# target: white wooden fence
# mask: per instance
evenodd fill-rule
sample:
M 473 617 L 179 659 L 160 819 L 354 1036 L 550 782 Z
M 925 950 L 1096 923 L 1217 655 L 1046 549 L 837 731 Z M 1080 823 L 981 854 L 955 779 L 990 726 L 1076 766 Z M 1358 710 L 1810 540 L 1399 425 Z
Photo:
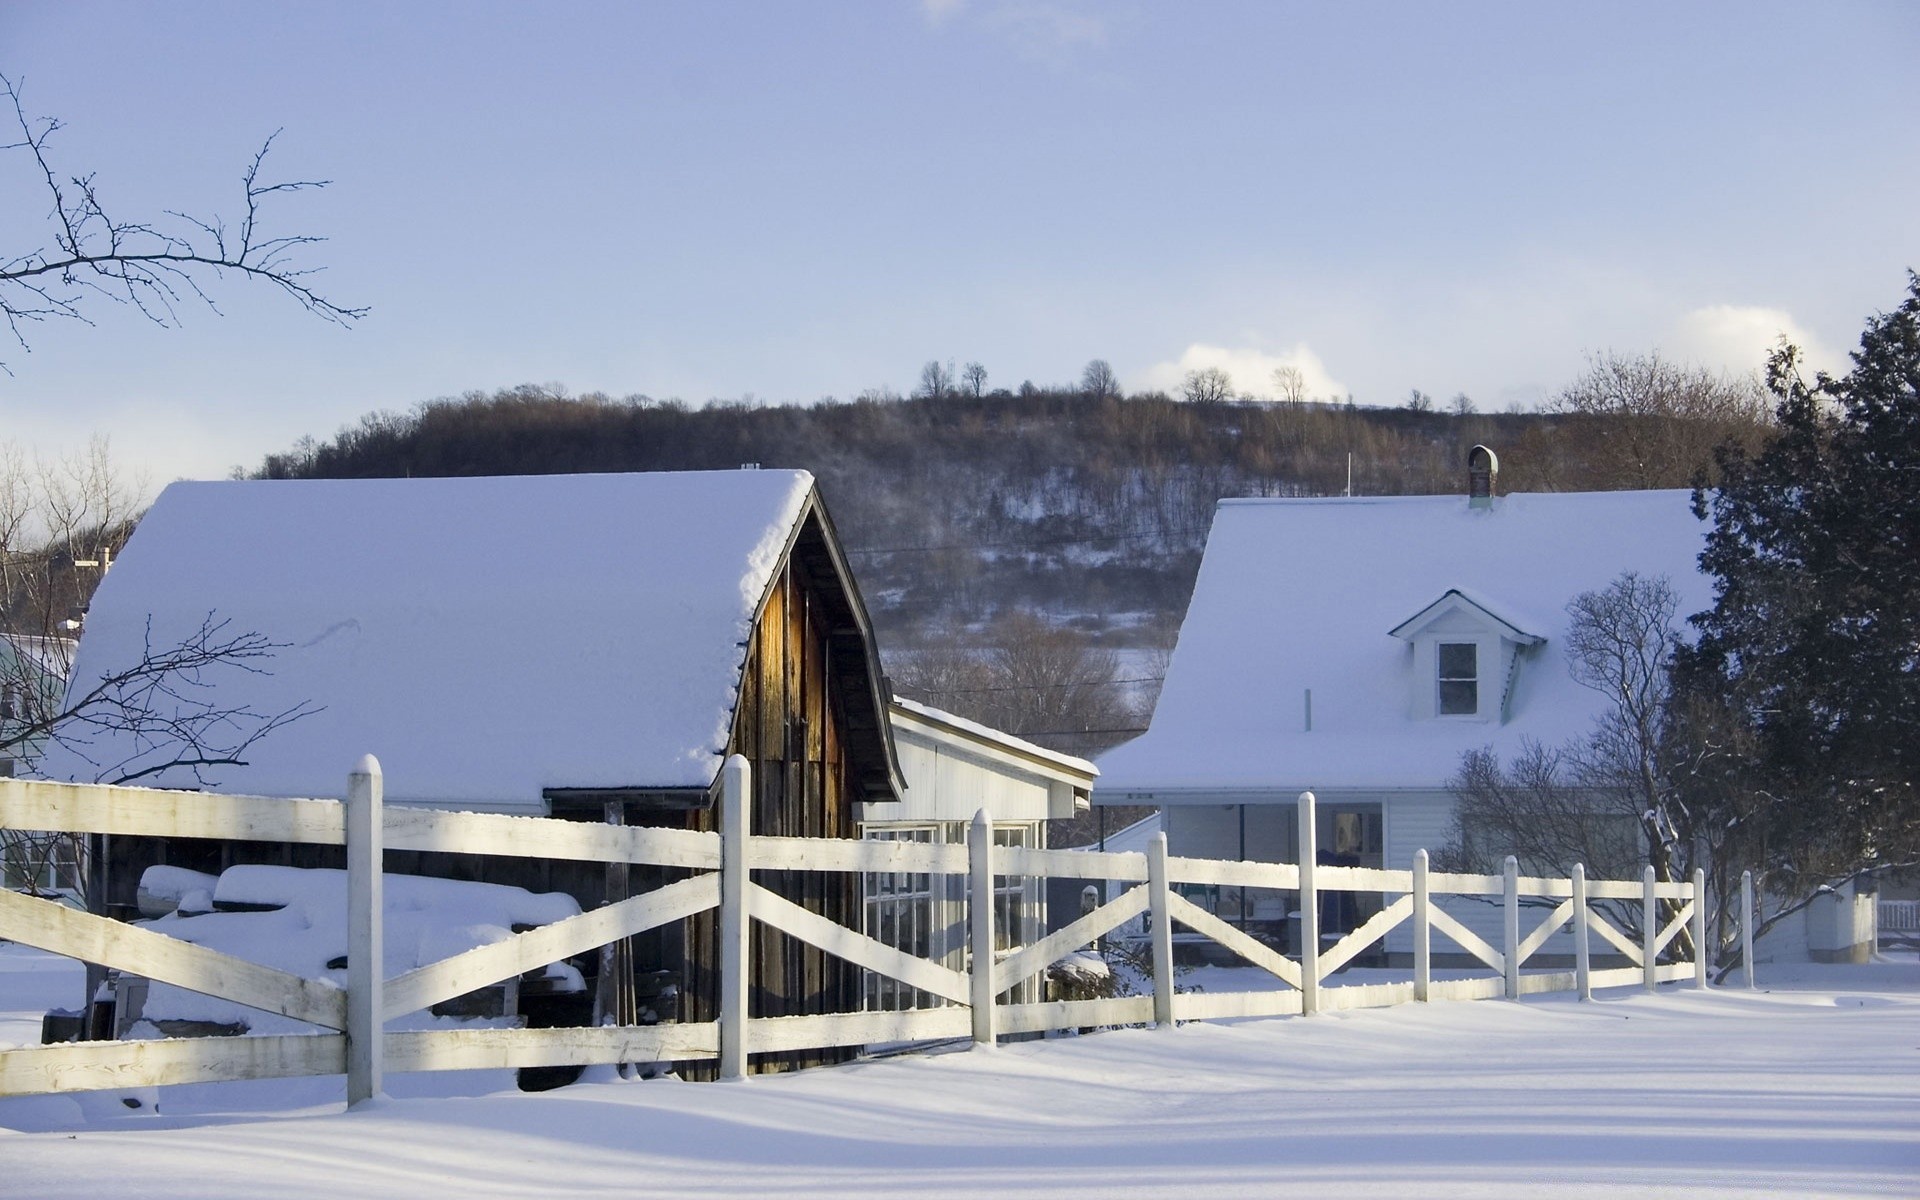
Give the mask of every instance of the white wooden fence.
M 349 909 L 348 981 L 345 990 L 43 900 L 0 891 L 0 937 L 307 1022 L 328 1033 L 69 1043 L 0 1051 L 0 1095 L 320 1074 L 346 1074 L 352 1104 L 381 1093 L 384 1072 L 717 1059 L 723 1079 L 743 1076 L 749 1054 L 969 1037 L 988 1045 L 1001 1035 L 1095 1026 L 1297 1014 L 1416 1001 L 1502 997 L 1632 984 L 1688 979 L 1705 987 L 1705 961 L 1659 961 L 1689 921 L 1694 947 L 1706 945 L 1702 876 L 1689 882 L 1603 881 L 1522 877 L 1510 857 L 1501 876 L 1432 873 L 1422 851 L 1410 872 L 1314 865 L 1314 796 L 1300 796 L 1300 865 L 1172 858 L 1160 834 L 1145 855 L 994 846 L 986 812 L 976 816 L 967 845 L 746 836 L 747 761 L 736 756 L 723 766 L 721 834 L 382 806 L 380 767 L 369 756 L 351 774 L 345 803 L 0 780 L 0 829 L 347 845 Z M 385 979 L 380 977 L 382 848 L 666 866 L 697 872 L 673 884 Z M 384 1021 L 718 907 L 721 995 L 717 1021 L 634 1026 L 384 1031 Z M 970 970 L 959 970 L 909 954 L 813 913 L 752 881 L 753 871 L 959 874 L 969 879 Z M 949 1003 L 936 1007 L 749 1019 L 748 934 L 754 920 Z M 1143 913 L 1150 913 L 1152 994 L 1120 998 L 1001 1003 L 1011 989 Z M 994 876 L 1099 878 L 1136 885 L 1057 932 L 995 956 L 992 901 Z M 1289 958 L 1178 894 L 1178 883 L 1297 891 L 1302 930 L 1298 954 Z M 1180 994 L 1173 983 L 1173 926 L 1206 936 L 1275 977 L 1269 991 Z M 1413 927 L 1412 979 L 1335 987 L 1328 978 L 1405 921 Z M 1339 890 L 1391 898 L 1362 926 L 1322 945 L 1318 897 Z M 1494 947 L 1433 901 L 1444 894 L 1498 899 L 1504 915 L 1503 945 Z M 1490 976 L 1434 980 L 1430 946 L 1436 932 L 1488 967 Z M 1526 972 L 1526 963 L 1558 930 L 1572 926 L 1574 969 Z M 1633 940 L 1592 906 L 1596 901 L 1639 902 L 1643 937 Z M 1589 965 L 1593 936 L 1632 965 L 1598 971 Z M 1674 910 L 1663 926 L 1657 918 L 1662 899 Z M 1550 903 L 1545 919 L 1521 921 Z

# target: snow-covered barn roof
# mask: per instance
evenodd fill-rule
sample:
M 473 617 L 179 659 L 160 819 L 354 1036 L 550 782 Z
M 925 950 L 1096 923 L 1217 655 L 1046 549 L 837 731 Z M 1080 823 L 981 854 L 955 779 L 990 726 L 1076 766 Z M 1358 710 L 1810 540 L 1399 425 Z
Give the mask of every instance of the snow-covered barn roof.
M 254 744 L 247 766 L 202 769 L 208 784 L 223 790 L 282 795 L 335 795 L 362 753 L 380 757 L 389 797 L 403 801 L 508 808 L 538 807 L 543 789 L 684 789 L 710 786 L 728 740 L 749 634 L 772 578 L 812 504 L 813 478 L 804 471 L 768 470 L 392 480 L 183 482 L 165 489 L 94 598 L 75 670 L 75 688 L 138 659 L 144 644 L 173 645 L 213 617 L 283 644 L 261 674 L 219 672 L 220 701 L 274 714 L 302 703 L 321 708 Z M 96 742 L 84 755 L 57 749 L 43 765 L 47 775 L 89 779 L 133 747 Z M 193 786 L 193 777 L 174 771 L 141 782 Z
M 1526 737 L 1552 746 L 1588 732 L 1604 701 L 1571 678 L 1564 655 L 1568 603 L 1580 592 L 1604 588 L 1624 571 L 1669 578 L 1682 619 L 1710 603 L 1710 581 L 1697 571 L 1706 526 L 1691 514 L 1688 491 L 1658 491 L 1508 495 L 1477 511 L 1461 496 L 1223 501 L 1217 512 L 1192 598 L 1148 732 L 1102 757 L 1099 803 L 1227 802 L 1249 792 L 1444 788 L 1465 751 L 1490 745 L 1505 757 Z M 1525 640 L 1545 639 L 1525 651 L 1503 719 L 1415 718 L 1414 648 L 1401 636 L 1451 591 Z

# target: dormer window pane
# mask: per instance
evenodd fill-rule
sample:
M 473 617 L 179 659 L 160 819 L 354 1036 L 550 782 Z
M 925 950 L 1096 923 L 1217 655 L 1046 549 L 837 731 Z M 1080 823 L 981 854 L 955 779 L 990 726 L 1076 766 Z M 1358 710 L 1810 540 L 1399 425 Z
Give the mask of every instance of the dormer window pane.
M 1473 715 L 1478 713 L 1477 686 L 1477 643 L 1441 643 L 1437 646 L 1438 662 L 1439 711 L 1441 715 Z

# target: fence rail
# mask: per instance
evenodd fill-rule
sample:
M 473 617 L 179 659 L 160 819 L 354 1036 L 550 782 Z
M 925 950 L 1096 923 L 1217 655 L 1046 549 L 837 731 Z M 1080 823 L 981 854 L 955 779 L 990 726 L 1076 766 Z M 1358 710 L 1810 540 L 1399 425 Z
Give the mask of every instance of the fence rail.
M 56 1044 L 0 1052 L 0 1095 L 344 1072 L 353 1104 L 380 1093 L 385 1072 L 717 1059 L 722 1078 L 744 1075 L 751 1054 L 971 1037 L 976 1041 L 1071 1028 L 1301 1014 L 1425 1001 L 1519 996 L 1684 980 L 1706 986 L 1706 911 L 1702 873 L 1687 882 L 1619 881 L 1524 877 L 1511 857 L 1497 876 L 1433 872 L 1422 850 L 1409 871 L 1316 864 L 1314 796 L 1299 797 L 1300 864 L 1231 862 L 1170 856 L 1160 834 L 1143 855 L 994 846 L 988 814 L 977 815 L 965 845 L 746 836 L 749 765 L 736 755 L 722 769 L 720 834 L 383 806 L 380 767 L 368 757 L 349 776 L 345 803 L 0 780 L 0 827 L 38 831 L 346 845 L 348 853 L 348 986 L 306 979 L 44 900 L 0 892 L 0 937 L 306 1022 L 327 1032 Z M 651 891 L 387 978 L 381 978 L 381 848 L 676 867 L 696 873 Z M 721 944 L 717 1020 L 644 1026 L 383 1031 L 387 1020 L 715 908 Z M 934 874 L 966 877 L 970 899 L 965 970 L 922 958 L 825 918 L 753 881 L 753 871 Z M 756 922 L 924 993 L 940 1007 L 763 1018 L 749 1016 L 748 935 Z M 1151 995 L 1007 1004 L 1002 996 L 1144 913 L 1149 919 Z M 996 953 L 993 902 L 996 876 L 1093 878 L 1130 885 L 1071 924 L 1025 945 Z M 1213 885 L 1297 892 L 1301 937 L 1288 956 L 1173 889 L 1176 885 Z M 1220 946 L 1273 977 L 1270 989 L 1232 993 L 1178 992 L 1174 982 L 1174 927 Z M 1404 925 L 1412 931 L 1410 980 L 1333 986 L 1328 979 Z M 1321 932 L 1320 895 L 1344 892 L 1380 896 L 1382 908 L 1353 930 Z M 1497 947 L 1435 901 L 1442 896 L 1472 896 L 1500 904 L 1502 933 Z M 1449 942 L 1492 974 L 1436 980 L 1431 966 L 1435 939 Z M 1560 930 L 1572 931 L 1573 970 L 1523 970 Z M 1639 902 L 1637 938 L 1593 904 Z M 1631 965 L 1592 969 L 1593 938 Z M 1683 929 L 1690 929 L 1694 957 L 1683 961 L 1671 950 Z

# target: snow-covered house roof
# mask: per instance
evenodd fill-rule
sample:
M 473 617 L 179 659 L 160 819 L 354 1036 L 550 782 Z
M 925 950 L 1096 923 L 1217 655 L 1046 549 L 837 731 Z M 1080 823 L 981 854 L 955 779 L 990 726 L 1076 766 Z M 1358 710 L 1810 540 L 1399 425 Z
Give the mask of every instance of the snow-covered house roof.
M 73 687 L 138 660 L 145 645 L 175 645 L 212 617 L 282 644 L 260 673 L 219 671 L 220 702 L 271 715 L 302 705 L 318 709 L 252 745 L 246 766 L 202 768 L 205 787 L 269 795 L 337 795 L 359 755 L 379 757 L 391 799 L 479 808 L 539 808 L 544 791 L 696 790 L 711 786 L 727 746 L 750 633 L 776 572 L 806 527 L 805 553 L 843 562 L 806 471 L 744 471 L 463 478 L 175 483 L 162 493 L 93 599 Z M 51 776 L 90 779 L 140 747 L 99 737 L 91 745 L 52 751 L 42 768 Z M 877 666 L 849 658 L 872 678 L 867 727 L 887 736 Z M 872 644 L 849 578 L 850 607 L 840 624 Z M 202 786 L 177 768 L 143 783 Z
M 1510 755 L 1524 737 L 1552 745 L 1587 733 L 1605 701 L 1571 677 L 1564 655 L 1568 602 L 1584 591 L 1604 588 L 1625 571 L 1669 578 L 1683 618 L 1710 602 L 1710 583 L 1696 567 L 1706 527 L 1690 512 L 1689 492 L 1667 491 L 1507 495 L 1477 510 L 1462 496 L 1222 501 L 1149 732 L 1102 757 L 1100 803 L 1230 802 L 1253 791 L 1443 789 L 1465 751 L 1486 746 Z M 1446 642 L 1476 651 L 1439 649 Z

